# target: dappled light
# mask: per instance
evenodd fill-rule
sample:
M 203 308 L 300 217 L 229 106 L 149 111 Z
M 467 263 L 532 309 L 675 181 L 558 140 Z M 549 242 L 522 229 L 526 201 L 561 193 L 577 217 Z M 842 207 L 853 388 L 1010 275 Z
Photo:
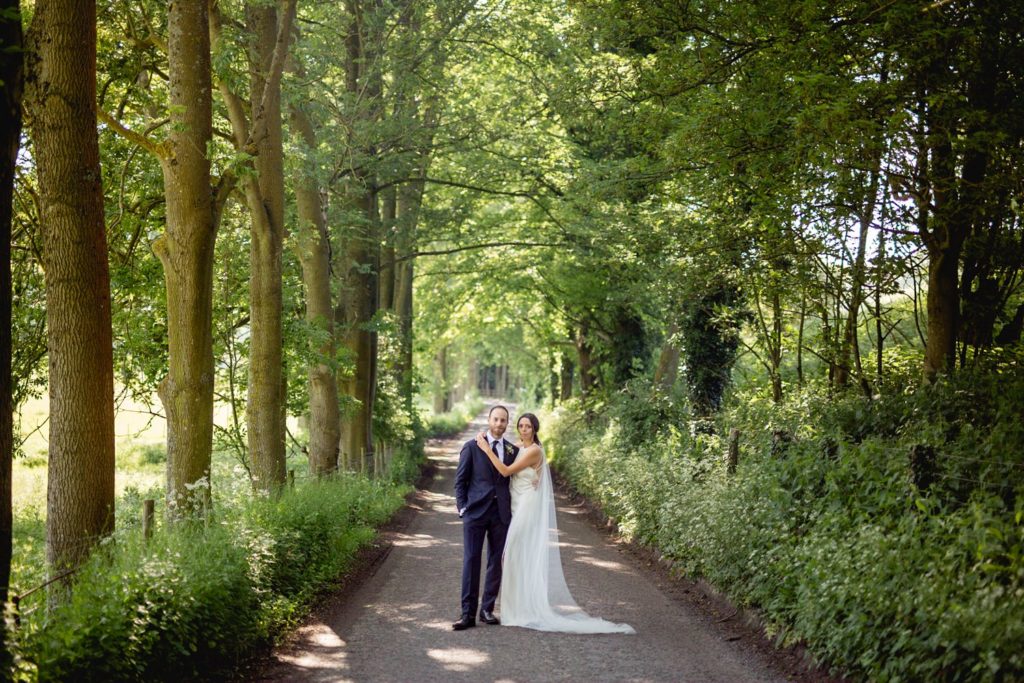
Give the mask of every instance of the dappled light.
M 792 3 L 781 0 L 171 1 L 0 0 L 0 536 L 1 680 L 490 681 L 1008 681 L 1024 679 L 1024 268 L 1024 2 L 909 0 Z
M 618 562 L 611 561 L 595 558 L 591 556 L 581 554 L 572 557 L 572 561 L 585 564 L 602 569 L 619 572 L 631 572 L 632 569 Z
M 427 656 L 439 663 L 447 670 L 455 672 L 465 672 L 478 670 L 490 662 L 490 657 L 487 653 L 473 649 L 453 647 L 453 648 L 427 650 Z

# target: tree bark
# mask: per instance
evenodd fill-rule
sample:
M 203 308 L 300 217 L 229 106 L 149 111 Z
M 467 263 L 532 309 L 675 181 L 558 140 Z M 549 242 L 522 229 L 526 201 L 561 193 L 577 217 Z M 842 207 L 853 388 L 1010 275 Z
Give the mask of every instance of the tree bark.
M 802 387 L 804 384 L 803 359 L 803 355 L 804 335 L 807 311 L 807 287 L 805 283 L 802 289 L 800 310 L 798 324 L 798 333 L 796 349 L 796 365 L 798 384 Z
M 576 344 L 580 377 L 580 385 L 581 395 L 584 400 L 588 399 L 593 390 L 595 383 L 592 354 L 589 339 L 589 323 L 585 320 L 580 326 L 576 340 Z
M 251 107 L 254 117 L 253 128 L 261 127 L 265 134 L 252 140 L 256 147 L 255 176 L 246 176 L 245 192 L 251 218 L 250 275 L 250 340 L 249 381 L 246 412 L 248 445 L 254 485 L 259 491 L 278 492 L 285 484 L 285 463 L 282 385 L 283 380 L 282 283 L 282 256 L 284 233 L 284 179 L 280 76 L 275 70 L 275 54 L 282 39 L 286 50 L 290 32 L 292 5 L 284 2 L 282 13 L 273 5 L 251 5 L 246 8 L 246 17 L 252 40 L 249 49 Z
M 773 403 L 781 403 L 783 399 L 783 389 L 781 375 L 782 349 L 782 314 L 781 297 L 777 285 L 772 292 L 772 311 L 773 315 L 772 340 L 770 351 L 772 392 Z
M 12 211 L 14 178 L 22 124 L 23 46 L 19 0 L 0 0 L 0 44 L 8 48 L 0 51 L 0 156 L 0 605 L 6 604 L 8 599 L 12 553 L 12 524 L 13 397 L 12 370 L 12 295 L 11 262 Z M 0 629 L 0 668 L 10 666 L 5 628 Z
M 37 2 L 31 29 L 34 56 L 28 105 L 35 163 L 38 171 L 46 294 L 49 365 L 49 454 L 47 491 L 46 556 L 52 574 L 80 564 L 102 535 L 112 532 L 114 519 L 114 429 L 112 343 L 109 276 L 97 128 L 96 97 L 96 7 L 90 0 L 44 0 Z
M 320 190 L 315 170 L 309 167 L 311 161 L 307 160 L 301 167 L 295 186 L 298 221 L 296 248 L 302 269 L 306 303 L 306 320 L 311 325 L 323 331 L 324 341 L 312 351 L 324 359 L 335 358 L 336 344 L 330 286 L 330 252 L 326 216 L 322 206 Z M 340 418 L 336 376 L 332 366 L 323 360 L 308 366 L 309 399 L 309 471 L 319 476 L 337 469 L 340 432 Z M 316 136 L 310 118 L 300 107 L 293 105 L 291 109 L 291 123 L 306 150 L 316 150 Z
M 575 370 L 574 364 L 569 354 L 563 352 L 562 356 L 560 372 L 560 386 L 559 397 L 561 401 L 566 401 L 572 398 L 574 370 Z
M 354 407 L 342 424 L 341 452 L 347 467 L 373 473 L 373 439 L 372 420 L 376 383 L 376 333 L 371 326 L 377 310 L 380 265 L 378 200 L 374 187 L 374 179 L 361 165 L 354 169 L 349 183 L 348 194 L 359 220 L 351 226 L 344 245 L 343 284 L 339 321 L 343 327 L 342 338 L 356 364 L 355 373 L 342 385 L 347 395 L 354 399 Z M 346 89 L 364 103 L 354 115 L 366 123 L 378 119 L 382 84 L 378 56 L 381 28 L 371 12 L 368 18 L 360 0 L 350 0 L 346 4 L 351 16 L 350 30 L 346 40 Z M 353 151 L 370 158 L 376 154 L 371 144 L 352 139 Z M 354 120 L 349 126 L 358 127 Z
M 414 388 L 413 349 L 413 330 L 414 298 L 413 283 L 415 260 L 411 255 L 415 249 L 418 221 L 423 199 L 425 179 L 430 156 L 427 148 L 421 151 L 421 162 L 417 170 L 418 179 L 404 185 L 398 190 L 396 222 L 396 258 L 402 259 L 396 262 L 395 274 L 394 308 L 399 318 L 400 342 L 401 347 L 400 382 L 407 409 L 411 411 Z M 433 120 L 433 107 L 428 107 L 425 118 L 429 125 Z
M 678 332 L 678 326 L 673 322 L 669 326 L 664 344 L 659 355 L 659 359 L 654 378 L 655 383 L 665 392 L 669 392 L 675 384 L 677 378 L 680 355 L 679 345 L 672 339 Z
M 170 123 L 166 155 L 161 158 L 166 205 L 166 231 L 152 245 L 163 266 L 167 299 L 168 343 L 168 372 L 157 389 L 167 417 L 167 443 L 166 492 L 170 517 L 206 509 L 210 502 L 210 472 L 213 426 L 213 380 L 212 311 L 214 248 L 216 234 L 215 211 L 211 190 L 210 163 L 205 153 L 212 139 L 211 65 L 207 3 L 200 1 L 170 3 L 168 18 L 169 101 Z
M 447 346 L 443 346 L 437 350 L 435 358 L 435 369 L 436 375 L 435 386 L 433 394 L 433 412 L 436 414 L 446 413 L 450 408 L 449 391 L 448 350 Z
M 383 192 L 381 200 L 382 212 L 382 222 L 381 226 L 384 237 L 384 248 L 381 260 L 378 308 L 382 310 L 393 310 L 395 305 L 396 273 L 396 247 L 397 227 L 396 223 L 397 213 L 397 191 L 393 186 Z
M 372 455 L 372 408 L 374 399 L 375 351 L 375 332 L 369 328 L 376 311 L 377 293 L 377 273 L 376 244 L 372 239 L 372 229 L 365 225 L 360 234 L 350 235 L 346 245 L 340 321 L 343 330 L 341 338 L 356 366 L 351 376 L 341 384 L 346 395 L 357 402 L 342 422 L 341 452 L 346 467 L 353 470 L 361 470 L 363 460 Z M 372 217 L 374 213 L 371 203 L 375 199 L 370 195 L 365 193 L 357 204 L 361 214 Z
M 835 381 L 837 386 L 841 388 L 848 386 L 851 373 L 851 357 L 855 358 L 858 369 L 860 365 L 857 331 L 859 324 L 859 311 L 864 299 L 863 290 L 866 277 L 866 254 L 867 238 L 875 211 L 879 178 L 878 165 L 880 161 L 880 155 L 874 161 L 869 184 L 863 202 L 859 223 L 858 245 L 851 276 L 853 287 L 850 297 L 842 344 L 840 348 Z
M 959 264 L 964 244 L 974 225 L 983 216 L 984 184 L 989 163 L 990 144 L 983 128 L 993 114 L 995 82 L 998 70 L 995 57 L 1000 29 L 994 5 L 983 5 L 982 32 L 978 41 L 978 65 L 967 85 L 966 100 L 972 111 L 969 121 L 947 109 L 951 104 L 948 97 L 933 106 L 926 115 L 932 148 L 933 219 L 923 233 L 929 256 L 929 283 L 927 295 L 928 319 L 923 378 L 930 383 L 940 373 L 952 372 L 955 368 L 957 334 L 960 322 Z M 946 72 L 945 60 L 939 57 L 932 66 L 932 77 L 943 79 Z M 963 159 L 958 159 L 952 145 L 954 135 L 964 135 Z

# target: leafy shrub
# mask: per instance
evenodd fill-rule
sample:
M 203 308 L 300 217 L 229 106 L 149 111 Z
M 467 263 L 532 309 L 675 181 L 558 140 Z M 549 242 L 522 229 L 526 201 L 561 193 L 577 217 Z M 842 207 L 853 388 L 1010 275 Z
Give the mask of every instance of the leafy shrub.
M 658 547 L 683 573 L 707 579 L 739 604 L 758 607 L 772 631 L 786 641 L 803 641 L 818 658 L 846 672 L 872 680 L 1019 680 L 1024 678 L 1024 617 L 1019 606 L 1024 587 L 1024 372 L 968 373 L 925 389 L 908 388 L 870 400 L 853 394 L 827 399 L 818 389 L 796 394 L 779 406 L 754 393 L 737 392 L 712 434 L 670 424 L 622 439 L 622 410 L 610 405 L 587 423 L 573 406 L 556 411 L 547 430 L 554 464 L 577 489 L 601 505 L 627 535 Z M 907 454 L 916 443 L 935 448 L 936 472 L 932 487 L 921 492 L 911 483 Z M 726 474 L 723 435 L 733 426 L 741 429 L 743 449 L 737 474 Z M 779 431 L 791 436 L 780 445 Z
M 138 452 L 138 456 L 140 464 L 147 465 L 161 464 L 166 462 L 167 455 L 165 444 L 149 444 L 141 446 Z
M 264 497 L 226 504 L 208 523 L 181 523 L 145 542 L 135 528 L 121 531 L 97 550 L 76 577 L 71 599 L 50 614 L 34 612 L 16 634 L 21 678 L 40 681 L 175 680 L 215 676 L 296 618 L 309 601 L 348 565 L 357 549 L 374 537 L 373 527 L 385 521 L 402 503 L 405 488 L 344 474 L 328 480 L 308 482 L 274 499 Z
M 455 405 L 450 412 L 431 415 L 427 418 L 423 430 L 424 438 L 442 438 L 454 436 L 463 431 L 471 420 L 482 411 L 485 405 L 484 401 L 477 396 L 470 396 Z

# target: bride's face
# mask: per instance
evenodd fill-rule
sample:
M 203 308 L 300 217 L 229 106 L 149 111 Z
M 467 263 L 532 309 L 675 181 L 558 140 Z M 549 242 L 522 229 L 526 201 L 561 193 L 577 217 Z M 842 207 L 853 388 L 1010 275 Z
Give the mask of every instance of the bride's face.
M 531 421 L 527 418 L 522 418 L 517 425 L 517 429 L 520 436 L 524 441 L 533 441 L 534 437 L 534 430 Z

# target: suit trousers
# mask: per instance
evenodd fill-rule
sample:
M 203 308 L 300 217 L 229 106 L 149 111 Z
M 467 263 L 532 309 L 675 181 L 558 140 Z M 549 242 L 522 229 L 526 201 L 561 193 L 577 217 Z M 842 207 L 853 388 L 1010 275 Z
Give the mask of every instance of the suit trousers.
M 480 575 L 484 542 L 486 537 L 488 549 L 488 560 L 481 608 L 486 611 L 493 611 L 501 582 L 502 558 L 508 527 L 500 518 L 497 501 L 493 500 L 486 512 L 473 520 L 463 519 L 464 552 L 462 578 L 462 614 L 475 617 L 479 599 Z

